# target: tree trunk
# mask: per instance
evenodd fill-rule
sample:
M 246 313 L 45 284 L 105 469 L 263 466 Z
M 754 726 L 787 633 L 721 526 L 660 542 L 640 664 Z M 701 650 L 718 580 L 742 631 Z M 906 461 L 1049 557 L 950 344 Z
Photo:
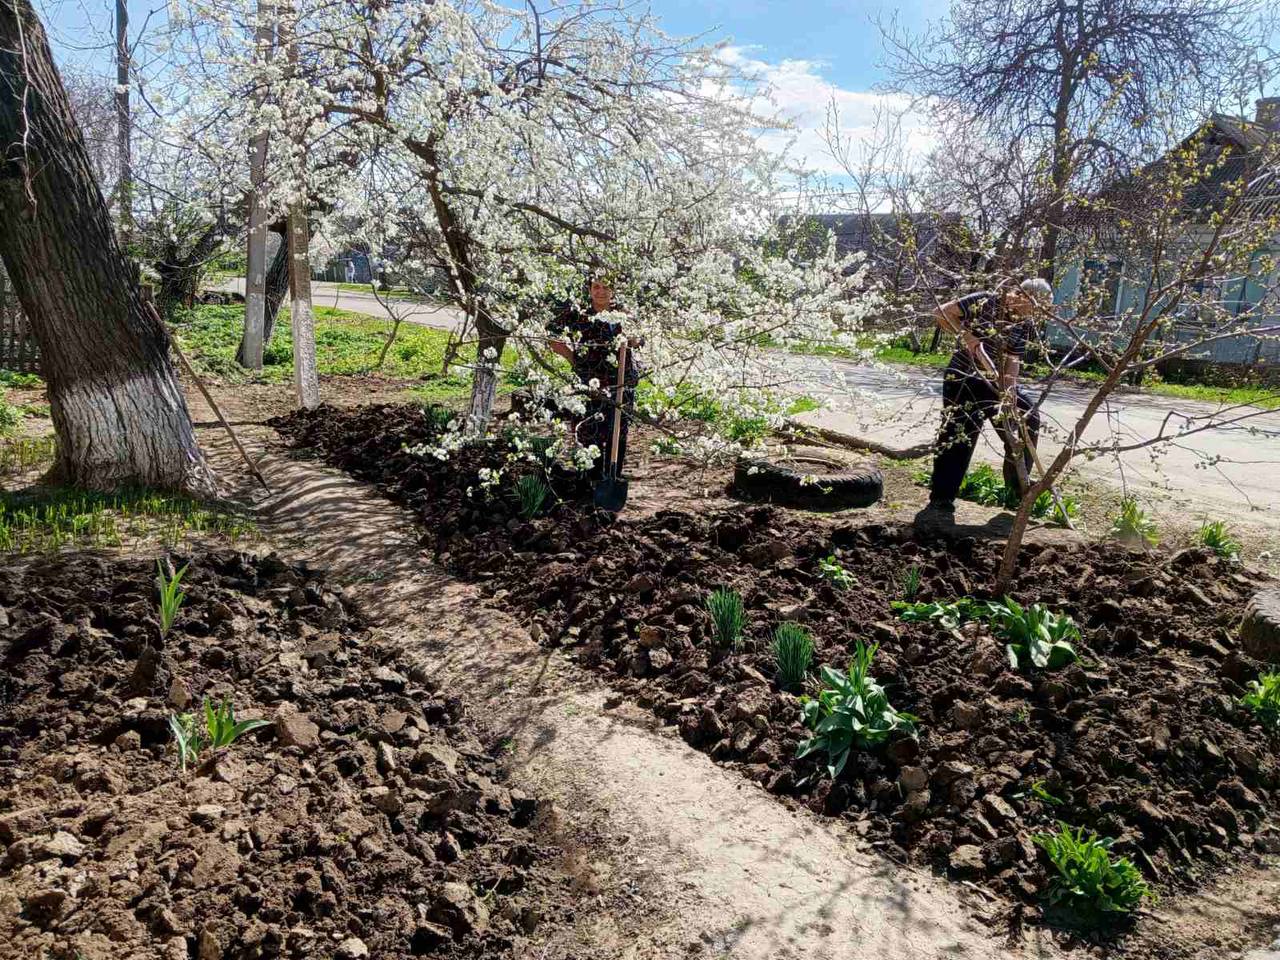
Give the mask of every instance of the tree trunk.
M 298 201 L 289 216 L 288 253 L 290 265 L 292 299 L 291 304 L 291 325 L 293 345 L 294 379 L 300 405 L 307 410 L 320 404 L 315 342 L 314 319 L 312 304 L 309 253 L 309 228 L 304 201 Z
M 506 339 L 506 332 L 493 321 L 482 307 L 476 317 L 477 343 L 472 388 L 465 421 L 466 431 L 470 436 L 482 436 L 487 430 L 491 419 L 497 391 L 499 363 Z
M 162 261 L 157 261 L 153 266 L 160 280 L 156 293 L 157 305 L 163 313 L 168 314 L 176 305 L 187 305 L 193 302 L 204 266 L 217 250 L 223 241 L 225 233 L 225 220 L 220 216 L 217 222 L 207 227 L 186 255 L 180 255 L 175 245 L 168 245 L 168 256 Z
M 168 357 L 168 334 L 144 305 L 139 287 L 128 268 L 43 30 L 28 0 L 0 0 L 0 150 L 0 254 L 38 342 L 59 449 L 54 475 L 63 482 L 95 489 L 110 489 L 133 484 L 172 489 L 202 487 L 207 477 L 181 387 Z
M 262 130 L 255 135 L 251 147 L 251 159 L 245 302 L 245 325 L 242 342 L 236 356 L 247 369 L 262 370 L 263 352 L 266 342 L 265 331 L 266 246 L 268 226 L 267 212 L 262 196 L 266 173 L 268 142 L 268 131 Z M 255 38 L 255 61 L 270 60 L 276 39 L 276 8 L 269 0 L 259 0 L 257 28 Z M 265 101 L 265 89 L 257 92 L 257 107 L 261 107 Z
M 264 350 L 269 347 L 274 335 L 274 330 L 279 311 L 289 291 L 289 268 L 288 245 L 284 230 L 277 225 L 272 227 L 272 231 L 280 234 L 279 242 L 266 273 L 263 337 Z M 245 361 L 244 342 L 242 338 L 236 357 L 237 362 L 246 367 L 251 365 Z
M 118 194 L 118 212 L 119 228 L 122 246 L 127 248 L 132 238 L 132 216 L 133 184 L 131 148 L 130 73 L 131 54 L 128 43 L 128 14 L 126 0 L 116 0 L 116 50 L 117 84 L 115 95 L 115 103 L 117 118 L 117 149 L 119 169 Z

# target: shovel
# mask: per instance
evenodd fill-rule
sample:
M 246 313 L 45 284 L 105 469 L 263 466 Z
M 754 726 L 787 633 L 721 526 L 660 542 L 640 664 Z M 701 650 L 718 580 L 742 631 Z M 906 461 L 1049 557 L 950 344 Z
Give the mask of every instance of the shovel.
M 594 490 L 594 503 L 596 507 L 614 513 L 619 513 L 626 504 L 628 492 L 628 482 L 621 477 L 621 465 L 618 461 L 618 457 L 622 420 L 627 349 L 625 340 L 619 349 L 618 364 L 618 376 L 616 388 L 614 417 L 609 456 L 605 466 L 604 474 Z

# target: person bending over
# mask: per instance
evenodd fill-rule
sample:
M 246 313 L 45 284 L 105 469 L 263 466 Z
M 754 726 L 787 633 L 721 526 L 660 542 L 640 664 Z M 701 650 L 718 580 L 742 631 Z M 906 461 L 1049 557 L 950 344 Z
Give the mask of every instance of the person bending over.
M 1004 480 L 1009 489 L 1022 491 L 1015 456 L 1021 450 L 1025 475 L 1029 477 L 1032 455 L 1026 439 L 1034 446 L 1038 438 L 1040 419 L 1029 398 L 1018 386 L 1020 367 L 1028 344 L 1036 335 L 1036 311 L 1052 303 L 1050 284 L 1040 278 L 1033 278 L 992 291 L 976 292 L 944 304 L 933 313 L 942 330 L 959 335 L 959 341 L 944 374 L 941 424 L 936 445 L 928 507 L 917 518 L 917 523 L 932 526 L 954 524 L 955 502 L 985 421 L 992 421 L 1004 445 Z M 1018 420 L 1025 422 L 1027 438 L 1023 438 Z

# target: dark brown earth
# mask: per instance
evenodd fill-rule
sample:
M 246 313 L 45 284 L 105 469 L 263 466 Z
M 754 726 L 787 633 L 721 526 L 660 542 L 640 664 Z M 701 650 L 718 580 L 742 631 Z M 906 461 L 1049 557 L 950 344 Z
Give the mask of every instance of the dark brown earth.
M 432 689 L 405 664 L 373 643 L 358 614 L 314 572 L 270 558 L 223 552 L 190 557 L 186 602 L 158 657 L 154 560 L 110 560 L 84 555 L 43 558 L 0 570 L 0 954 L 14 958 L 310 958 L 503 957 L 572 911 L 567 886 L 554 867 L 556 851 L 542 838 L 540 803 L 499 783 L 498 765 L 476 735 L 461 702 Z M 273 725 L 247 734 L 207 765 L 180 774 L 167 723 L 171 711 L 229 696 L 240 718 L 264 717 Z
M 1014 672 L 986 628 L 970 625 L 959 638 L 933 626 L 896 622 L 889 611 L 909 566 L 920 567 L 922 600 L 980 595 L 993 578 L 998 546 L 970 537 L 943 544 L 918 541 L 909 528 L 824 520 L 759 507 L 697 515 L 673 510 L 632 520 L 601 515 L 571 496 L 531 523 L 520 519 L 506 479 L 488 498 L 477 491 L 477 469 L 506 462 L 501 443 L 472 448 L 448 464 L 407 454 L 402 447 L 431 437 L 430 418 L 415 407 L 303 413 L 275 423 L 282 433 L 412 507 L 423 520 L 424 537 L 453 571 L 480 583 L 495 602 L 530 616 L 545 644 L 570 647 L 579 661 L 604 673 L 620 691 L 678 728 L 686 740 L 790 802 L 844 818 L 888 855 L 981 883 L 1015 904 L 1014 918 L 1036 905 L 1048 878 L 1030 836 L 1060 820 L 1111 836 L 1161 890 L 1186 889 L 1259 851 L 1280 849 L 1274 822 L 1279 784 L 1275 743 L 1237 702 L 1260 666 L 1236 647 L 1240 610 L 1262 576 L 1200 551 L 1136 554 L 1105 544 L 1071 547 L 1026 546 L 1012 596 L 1022 602 L 1043 602 L 1075 618 L 1083 631 L 1082 663 L 1051 674 Z M 809 763 L 791 759 L 803 733 L 796 696 L 778 688 L 768 647 L 772 629 L 783 620 L 799 621 L 815 634 L 818 662 L 844 668 L 856 638 L 881 643 L 874 670 L 897 707 L 920 716 L 920 737 L 854 756 L 845 775 L 834 785 Z M 741 591 L 749 614 L 748 641 L 740 652 L 714 649 L 702 600 L 721 584 Z M 858 581 L 846 591 L 818 576 L 818 560 L 833 553 Z

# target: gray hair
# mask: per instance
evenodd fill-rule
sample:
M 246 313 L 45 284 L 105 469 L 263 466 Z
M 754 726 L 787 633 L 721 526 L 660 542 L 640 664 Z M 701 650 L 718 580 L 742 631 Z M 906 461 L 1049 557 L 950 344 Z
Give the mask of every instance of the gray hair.
M 1032 300 L 1043 303 L 1051 302 L 1053 295 L 1051 286 L 1044 278 L 1034 277 L 1023 280 L 1019 285 L 1019 289 Z

